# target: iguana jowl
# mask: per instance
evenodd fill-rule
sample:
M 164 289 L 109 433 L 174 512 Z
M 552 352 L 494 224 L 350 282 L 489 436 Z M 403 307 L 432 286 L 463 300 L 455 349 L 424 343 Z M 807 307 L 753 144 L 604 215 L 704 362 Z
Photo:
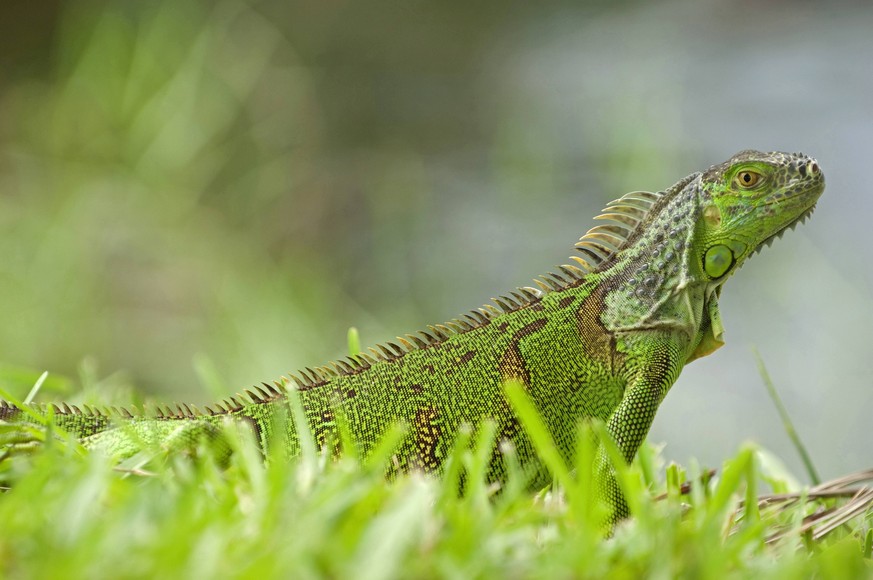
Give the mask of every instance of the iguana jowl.
M 140 440 L 152 441 L 181 436 L 183 446 L 203 433 L 186 425 L 209 427 L 230 416 L 251 423 L 263 446 L 280 439 L 292 455 L 300 448 L 294 421 L 273 422 L 276 413 L 289 415 L 285 388 L 298 389 L 310 429 L 321 443 L 336 429 L 336 415 L 341 412 L 359 448 L 366 454 L 391 424 L 404 421 L 410 431 L 395 455 L 401 468 L 438 469 L 460 425 L 493 418 L 498 424 L 498 438 L 514 441 L 520 458 L 538 474 L 532 484 L 543 484 L 548 475 L 539 467 L 526 437 L 511 413 L 500 385 L 513 378 L 524 385 L 565 458 L 572 459 L 577 423 L 587 418 L 601 419 L 627 461 L 631 461 L 650 427 L 658 407 L 686 363 L 717 350 L 723 343 L 718 301 L 722 284 L 751 255 L 810 214 L 825 185 L 818 163 L 807 155 L 747 150 L 703 172 L 691 174 L 663 192 L 632 192 L 609 204 L 597 219 L 606 220 L 579 239 L 574 265 L 566 265 L 536 281 L 540 289 L 522 288 L 462 317 L 370 349 L 368 353 L 316 368 L 196 412 L 187 406 L 161 410 L 154 416 L 55 406 L 55 421 L 90 447 L 98 447 L 120 456 L 136 452 Z M 620 518 L 627 512 L 602 449 L 598 460 L 602 491 Z M 0 420 L 15 421 L 24 416 L 16 407 L 0 402 Z M 497 480 L 503 472 L 502 458 L 496 453 L 489 472 Z M 287 432 L 277 439 L 269 431 L 277 424 L 284 424 Z

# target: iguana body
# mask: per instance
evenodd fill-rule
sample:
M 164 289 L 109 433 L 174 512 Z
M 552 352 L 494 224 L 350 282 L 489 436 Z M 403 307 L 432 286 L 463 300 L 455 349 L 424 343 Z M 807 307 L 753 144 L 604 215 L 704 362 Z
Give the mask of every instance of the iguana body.
M 291 380 L 225 402 L 201 412 L 184 407 L 159 412 L 157 417 L 56 407 L 56 423 L 81 438 L 86 446 L 98 446 L 121 456 L 136 451 L 136 438 L 161 439 L 188 432 L 183 426 L 191 422 L 210 426 L 228 415 L 248 422 L 266 446 L 274 415 L 289 416 L 284 386 L 297 389 L 311 430 L 320 443 L 335 432 L 337 412 L 342 414 L 358 447 L 366 454 L 391 424 L 404 422 L 410 431 L 395 456 L 400 468 L 438 469 L 461 424 L 495 418 L 500 438 L 515 442 L 520 459 L 541 476 L 534 483 L 542 483 L 547 474 L 536 466 L 532 452 L 503 395 L 502 384 L 511 379 L 522 382 L 566 459 L 571 460 L 577 423 L 592 418 L 603 421 L 627 461 L 631 461 L 649 429 L 658 406 L 687 362 L 716 350 L 723 342 L 718 303 L 721 285 L 753 252 L 811 212 L 825 185 L 818 163 L 805 155 L 744 151 L 722 164 L 684 178 L 666 191 L 631 193 L 609 204 L 601 218 L 610 222 L 592 229 L 579 241 L 577 263 L 536 281 L 542 290 L 522 288 L 470 314 L 341 362 L 302 372 Z M 601 449 L 598 459 L 602 490 L 621 517 L 627 511 Z M 283 440 L 291 455 L 300 448 L 297 431 L 289 418 Z M 11 420 L 21 416 L 19 409 L 1 404 L 0 419 Z M 490 474 L 498 480 L 503 470 L 501 459 L 495 455 Z

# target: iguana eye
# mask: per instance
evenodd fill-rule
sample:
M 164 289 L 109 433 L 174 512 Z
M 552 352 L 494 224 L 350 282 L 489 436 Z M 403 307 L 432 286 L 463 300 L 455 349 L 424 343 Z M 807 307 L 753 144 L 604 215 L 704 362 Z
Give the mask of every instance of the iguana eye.
M 752 171 L 742 171 L 736 174 L 734 181 L 740 188 L 747 189 L 754 187 L 759 183 L 762 177 L 760 174 Z

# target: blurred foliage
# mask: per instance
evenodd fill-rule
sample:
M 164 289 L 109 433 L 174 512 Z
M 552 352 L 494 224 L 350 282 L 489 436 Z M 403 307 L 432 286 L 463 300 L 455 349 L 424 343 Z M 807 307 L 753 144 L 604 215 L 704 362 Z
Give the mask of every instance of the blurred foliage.
M 191 374 L 191 355 L 200 350 L 219 360 L 222 371 L 233 369 L 229 384 L 295 344 L 292 335 L 326 336 L 311 325 L 344 313 L 329 282 L 330 268 L 309 262 L 311 256 L 300 248 L 316 247 L 331 236 L 317 227 L 332 210 L 329 196 L 319 195 L 326 173 L 313 162 L 320 138 L 320 111 L 312 90 L 312 79 L 281 34 L 261 15 L 240 3 L 73 4 L 63 13 L 52 72 L 46 79 L 22 81 L 8 87 L 2 96 L 1 234 L 0 299 L 5 324 L 0 340 L 4 360 L 68 371 L 86 354 L 95 354 L 109 366 L 130 369 L 142 385 L 171 384 Z

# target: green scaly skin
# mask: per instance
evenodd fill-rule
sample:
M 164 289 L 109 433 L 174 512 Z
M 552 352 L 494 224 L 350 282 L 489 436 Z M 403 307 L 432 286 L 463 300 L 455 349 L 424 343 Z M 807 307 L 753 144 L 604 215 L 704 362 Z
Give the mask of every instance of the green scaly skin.
M 601 218 L 607 221 L 581 237 L 575 262 L 537 280 L 540 289 L 522 288 L 465 316 L 340 362 L 313 369 L 198 412 L 185 406 L 157 411 L 157 416 L 55 406 L 55 422 L 89 446 L 122 457 L 135 453 L 144 442 L 159 443 L 172 450 L 188 448 L 205 433 L 220 433 L 219 422 L 228 416 L 250 425 L 264 447 L 271 441 L 283 441 L 290 456 L 300 451 L 300 441 L 289 412 L 286 388 L 297 389 L 311 431 L 319 444 L 336 439 L 336 416 L 341 412 L 359 449 L 366 455 L 390 425 L 403 421 L 410 430 L 395 455 L 396 468 L 438 470 L 461 424 L 478 425 L 485 417 L 496 420 L 499 440 L 510 440 L 532 475 L 531 486 L 541 486 L 549 481 L 503 395 L 502 384 L 512 379 L 522 382 L 566 460 L 572 461 L 577 423 L 588 418 L 602 421 L 626 461 L 631 462 L 648 431 L 658 407 L 686 363 L 712 352 L 723 344 L 718 299 L 723 284 L 753 253 L 810 214 L 825 185 L 818 162 L 802 154 L 742 151 L 724 163 L 686 177 L 662 193 L 633 192 L 609 204 Z M 629 514 L 602 446 L 596 460 L 600 492 L 613 508 L 613 521 Z M 0 402 L 0 420 L 21 421 L 24 414 L 13 406 Z M 489 476 L 499 481 L 505 468 L 499 453 L 494 453 Z M 271 431 L 283 424 L 281 437 Z

